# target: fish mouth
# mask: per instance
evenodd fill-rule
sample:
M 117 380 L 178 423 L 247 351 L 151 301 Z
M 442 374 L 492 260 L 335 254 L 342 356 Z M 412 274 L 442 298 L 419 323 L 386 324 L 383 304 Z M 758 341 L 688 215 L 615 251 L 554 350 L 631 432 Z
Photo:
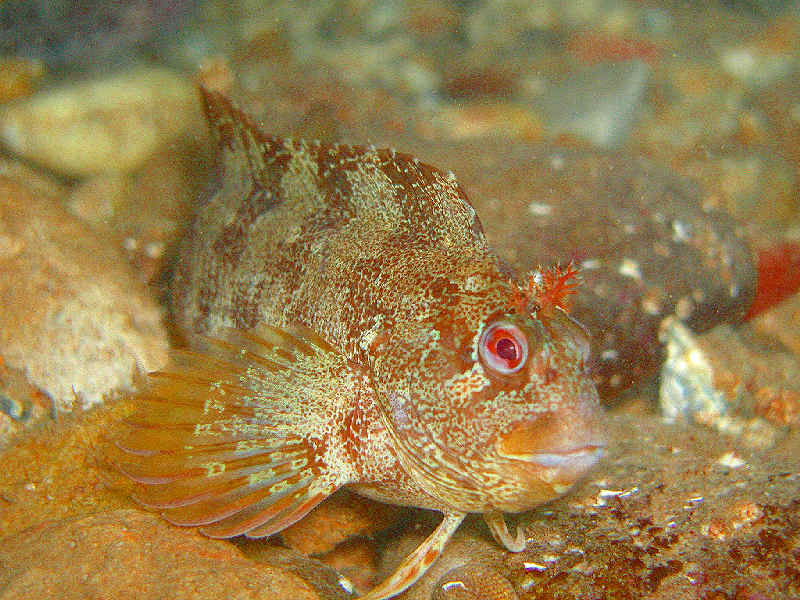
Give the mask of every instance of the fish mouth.
M 547 419 L 543 419 L 521 423 L 504 435 L 500 437 L 496 446 L 498 454 L 504 458 L 541 468 L 555 470 L 564 474 L 571 473 L 576 474 L 587 471 L 591 467 L 602 457 L 606 446 L 606 436 L 598 420 L 592 419 L 579 423 L 565 424 L 563 420 L 557 422 L 559 426 L 549 428 Z
M 605 443 L 594 443 L 575 448 L 561 450 L 508 457 L 534 464 L 547 468 L 562 469 L 573 471 L 585 471 L 597 463 L 604 454 L 605 448 Z

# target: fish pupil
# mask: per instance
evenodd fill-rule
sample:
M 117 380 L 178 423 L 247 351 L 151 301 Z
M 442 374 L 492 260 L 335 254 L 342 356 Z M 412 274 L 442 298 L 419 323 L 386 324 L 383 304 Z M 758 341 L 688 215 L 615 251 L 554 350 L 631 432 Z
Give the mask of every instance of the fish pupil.
M 517 362 L 518 356 L 517 346 L 514 340 L 508 337 L 502 337 L 497 341 L 496 348 L 496 352 L 499 357 L 511 363 Z

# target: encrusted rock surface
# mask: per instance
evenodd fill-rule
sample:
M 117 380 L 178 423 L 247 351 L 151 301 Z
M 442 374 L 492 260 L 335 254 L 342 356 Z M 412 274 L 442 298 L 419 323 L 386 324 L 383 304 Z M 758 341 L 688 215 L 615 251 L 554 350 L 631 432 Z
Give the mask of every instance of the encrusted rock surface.
M 145 286 L 137 280 L 121 254 L 90 228 L 69 214 L 56 197 L 50 196 L 23 180 L 0 175 L 0 305 L 0 355 L 8 365 L 23 370 L 30 381 L 50 396 L 57 409 L 68 410 L 73 407 L 87 407 L 102 401 L 105 395 L 115 390 L 130 388 L 138 372 L 158 368 L 166 358 L 167 339 L 161 321 L 162 312 Z
M 129 509 L 115 511 L 49 523 L 4 539 L 0 552 L 0 598 L 6 600 L 32 598 L 75 598 L 208 599 L 227 598 L 241 600 L 319 600 L 324 599 L 299 577 L 286 570 L 255 562 L 245 558 L 232 544 L 200 537 L 190 530 L 176 530 L 156 516 Z
M 529 547 L 520 554 L 509 554 L 498 547 L 483 524 L 476 520 L 463 525 L 443 556 L 418 585 L 397 598 L 408 600 L 458 600 L 475 597 L 497 600 L 513 598 L 502 579 L 507 579 L 520 599 L 592 598 L 604 599 L 745 598 L 793 598 L 800 594 L 800 462 L 796 453 L 800 439 L 798 430 L 789 431 L 770 450 L 753 450 L 740 440 L 706 428 L 683 424 L 669 425 L 653 414 L 613 414 L 609 422 L 611 445 L 608 455 L 588 478 L 566 497 L 521 516 Z M 427 527 L 390 542 L 383 569 L 389 570 L 429 531 Z M 466 596 L 458 580 L 468 589 L 470 581 L 486 582 L 486 596 Z M 464 565 L 471 565 L 475 571 L 465 580 Z

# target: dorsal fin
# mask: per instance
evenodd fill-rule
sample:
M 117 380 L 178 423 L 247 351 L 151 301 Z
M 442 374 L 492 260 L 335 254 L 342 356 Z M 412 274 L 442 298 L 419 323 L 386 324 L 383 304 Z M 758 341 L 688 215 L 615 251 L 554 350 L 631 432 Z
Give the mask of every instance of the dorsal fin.
M 202 105 L 212 136 L 217 144 L 226 179 L 238 179 L 238 183 L 248 186 L 254 183 L 265 190 L 274 189 L 284 172 L 284 168 L 291 158 L 296 149 L 292 140 L 265 134 L 252 118 L 233 104 L 224 94 L 200 84 L 199 89 Z
M 322 198 L 335 198 L 337 203 L 350 206 L 343 211 L 347 214 L 378 212 L 389 220 L 394 213 L 399 223 L 413 224 L 410 230 L 423 233 L 426 238 L 445 240 L 449 248 L 459 236 L 463 247 L 485 246 L 485 239 L 481 225 L 464 192 L 452 173 L 445 173 L 411 155 L 389 149 L 343 144 L 329 144 L 266 134 L 251 117 L 237 107 L 222 93 L 201 85 L 199 89 L 203 107 L 213 136 L 218 144 L 224 175 L 224 185 L 238 187 L 230 193 L 244 198 L 255 186 L 271 194 L 285 196 L 281 188 L 285 175 L 291 175 L 290 187 L 300 188 L 303 196 L 318 194 Z

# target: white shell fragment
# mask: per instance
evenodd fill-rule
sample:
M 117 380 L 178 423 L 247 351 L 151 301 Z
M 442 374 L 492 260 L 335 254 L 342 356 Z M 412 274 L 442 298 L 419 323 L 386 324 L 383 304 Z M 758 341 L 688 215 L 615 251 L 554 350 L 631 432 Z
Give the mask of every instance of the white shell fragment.
M 707 423 L 726 412 L 727 404 L 723 394 L 714 387 L 711 365 L 696 342 L 694 334 L 679 320 L 673 317 L 664 320 L 661 331 L 661 336 L 666 346 L 667 357 L 661 372 L 659 399 L 662 416 L 669 421 L 674 421 L 679 418 L 686 418 Z

